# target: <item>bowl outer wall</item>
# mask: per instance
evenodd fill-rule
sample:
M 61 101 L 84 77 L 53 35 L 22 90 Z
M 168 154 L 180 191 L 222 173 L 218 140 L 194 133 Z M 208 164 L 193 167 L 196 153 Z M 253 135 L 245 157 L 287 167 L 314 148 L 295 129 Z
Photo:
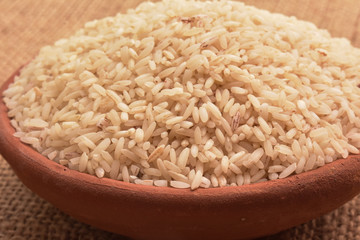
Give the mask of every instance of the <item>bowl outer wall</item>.
M 0 152 L 8 162 L 22 182 L 30 189 L 38 195 L 66 213 L 81 221 L 102 229 L 138 239 L 201 239 L 248 239 L 273 234 L 305 222 L 322 215 L 340 206 L 355 196 L 360 193 L 360 155 L 353 155 L 346 159 L 341 159 L 315 170 L 296 175 L 283 179 L 236 187 L 229 187 L 192 190 L 138 185 L 104 178 L 100 179 L 96 177 L 69 169 L 46 158 L 13 136 L 14 130 L 11 126 L 7 114 L 7 109 L 3 101 L 0 101 Z M 0 89 L 0 95 L 19 73 L 19 69 Z

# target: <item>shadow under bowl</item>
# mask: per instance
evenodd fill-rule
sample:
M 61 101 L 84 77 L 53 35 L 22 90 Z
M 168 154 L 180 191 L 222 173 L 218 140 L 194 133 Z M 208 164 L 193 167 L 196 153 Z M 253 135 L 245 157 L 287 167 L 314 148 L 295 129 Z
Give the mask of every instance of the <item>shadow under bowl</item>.
M 337 208 L 360 193 L 360 155 L 350 156 L 346 159 L 341 159 L 312 171 L 306 172 L 283 179 L 242 186 L 192 190 L 138 185 L 104 178 L 100 179 L 94 176 L 68 169 L 46 158 L 13 136 L 14 130 L 10 124 L 5 104 L 0 100 L 0 152 L 4 157 L 22 182 L 35 193 L 69 215 L 83 222 L 105 230 L 138 239 L 248 239 L 273 234 L 313 219 Z M 17 70 L 0 89 L 0 95 L 19 73 Z

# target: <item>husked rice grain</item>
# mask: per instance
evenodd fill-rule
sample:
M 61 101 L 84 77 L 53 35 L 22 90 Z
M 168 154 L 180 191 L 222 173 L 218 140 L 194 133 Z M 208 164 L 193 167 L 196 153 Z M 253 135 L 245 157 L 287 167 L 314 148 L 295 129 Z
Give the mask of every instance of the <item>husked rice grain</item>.
M 260 170 L 255 173 L 257 174 L 255 174 L 251 177 L 250 182 L 254 183 L 255 182 L 259 181 L 261 178 L 265 176 L 266 172 L 265 170 Z
M 184 148 L 179 155 L 177 162 L 177 166 L 181 169 L 185 168 L 185 167 L 187 164 L 189 156 L 190 150 L 189 148 Z
M 211 185 L 211 181 L 207 178 L 206 177 L 202 177 L 200 187 L 205 188 L 209 188 Z
M 119 173 L 120 167 L 120 161 L 118 160 L 114 160 L 112 163 L 110 172 L 109 174 L 110 178 L 115 179 L 116 179 Z
M 167 187 L 168 185 L 168 181 L 166 180 L 155 180 L 154 183 L 155 186 L 160 187 Z
M 293 173 L 296 169 L 297 168 L 296 163 L 294 163 L 292 164 L 282 171 L 279 176 L 280 180 L 282 178 L 284 178 L 288 176 Z
M 200 185 L 201 184 L 203 175 L 202 171 L 198 170 L 195 175 L 193 179 L 191 184 L 191 188 L 192 190 L 197 189 Z
M 100 178 L 104 177 L 105 173 L 104 169 L 100 167 L 99 167 L 95 169 L 95 172 L 96 176 Z
M 86 169 L 88 161 L 88 157 L 86 153 L 84 152 L 83 152 L 80 159 L 79 164 L 79 170 L 80 172 L 84 172 Z
M 188 188 L 192 189 L 241 185 L 277 179 L 315 169 L 340 158 L 359 153 L 360 143 L 360 50 L 351 46 L 348 40 L 332 38 L 327 31 L 320 30 L 310 23 L 247 6 L 240 2 L 181 0 L 175 2 L 164 0 L 156 3 L 145 2 L 126 13 L 90 22 L 72 36 L 41 49 L 37 57 L 21 70 L 20 74 L 3 94 L 11 124 L 15 129 L 14 135 L 48 158 L 72 169 L 102 177 L 138 184 L 162 187 Z
M 270 173 L 282 172 L 286 167 L 282 165 L 272 165 L 274 166 L 270 166 L 268 170 L 269 174 Z
M 170 181 L 170 186 L 175 187 L 173 188 L 178 188 L 182 189 L 186 188 L 190 188 L 190 184 L 180 181 Z

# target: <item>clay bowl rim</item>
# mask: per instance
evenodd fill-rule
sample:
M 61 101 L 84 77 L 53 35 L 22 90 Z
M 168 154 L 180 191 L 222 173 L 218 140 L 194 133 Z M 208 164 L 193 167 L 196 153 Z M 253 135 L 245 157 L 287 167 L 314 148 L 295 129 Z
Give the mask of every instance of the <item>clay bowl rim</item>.
M 3 83 L 0 89 L 0 94 L 1 98 L 0 105 L 0 124 L 3 128 L 0 128 L 0 137 L 4 143 L 11 144 L 19 150 L 14 153 L 15 157 L 25 159 L 37 164 L 37 166 L 43 170 L 49 170 L 43 174 L 50 176 L 55 174 L 58 179 L 75 180 L 73 184 L 79 184 L 73 188 L 81 188 L 88 187 L 91 189 L 101 187 L 105 192 L 107 188 L 112 191 L 118 189 L 119 191 L 128 190 L 139 195 L 137 197 L 145 197 L 149 200 L 153 198 L 157 200 L 164 198 L 168 201 L 178 202 L 180 200 L 176 197 L 181 197 L 181 201 L 194 202 L 205 199 L 209 201 L 208 203 L 214 202 L 231 201 L 238 201 L 238 195 L 242 194 L 255 197 L 260 194 L 279 195 L 286 194 L 291 191 L 291 187 L 298 184 L 310 186 L 316 181 L 317 176 L 322 176 L 333 172 L 332 170 L 345 165 L 351 165 L 353 161 L 358 161 L 359 155 L 351 155 L 347 158 L 334 161 L 316 169 L 298 174 L 292 175 L 283 179 L 279 179 L 239 186 L 230 186 L 211 188 L 200 188 L 195 190 L 185 189 L 178 189 L 170 187 L 164 187 L 150 186 L 124 182 L 107 178 L 100 178 L 86 173 L 82 173 L 75 170 L 72 170 L 53 161 L 40 154 L 30 146 L 21 142 L 19 139 L 13 136 L 15 130 L 10 124 L 10 120 L 7 115 L 7 108 L 3 100 L 2 92 L 13 82 L 15 77 L 19 74 L 22 67 L 20 67 L 7 81 Z M 5 159 L 11 164 L 17 160 Z

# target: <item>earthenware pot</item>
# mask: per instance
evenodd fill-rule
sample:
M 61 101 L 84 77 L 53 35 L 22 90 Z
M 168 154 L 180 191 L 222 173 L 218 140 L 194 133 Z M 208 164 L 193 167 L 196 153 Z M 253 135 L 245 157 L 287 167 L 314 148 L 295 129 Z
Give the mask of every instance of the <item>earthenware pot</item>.
M 71 170 L 48 159 L 21 142 L 13 135 L 14 131 L 9 122 L 6 105 L 0 100 L 0 152 L 11 166 L 21 181 L 32 191 L 64 212 L 81 221 L 102 229 L 138 239 L 242 239 L 248 239 L 273 234 L 320 216 L 340 206 L 360 193 L 360 155 L 351 156 L 346 159 L 338 160 L 319 169 L 293 176 L 284 179 L 259 183 L 243 186 L 192 190 L 138 185 L 109 179 L 102 179 L 86 174 Z M 18 71 L 1 88 L 0 95 L 14 79 Z

